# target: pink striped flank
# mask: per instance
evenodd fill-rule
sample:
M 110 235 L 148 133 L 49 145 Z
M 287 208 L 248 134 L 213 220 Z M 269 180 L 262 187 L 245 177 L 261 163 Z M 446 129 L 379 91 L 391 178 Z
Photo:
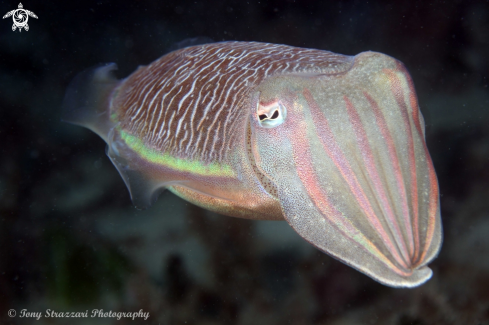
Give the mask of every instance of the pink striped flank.
M 400 111 L 402 118 L 404 129 L 407 135 L 406 138 L 408 142 L 408 157 L 411 185 L 410 183 L 411 194 L 410 192 L 413 223 L 413 230 L 415 234 L 415 253 L 412 260 L 417 260 L 419 252 L 419 216 L 418 193 L 417 178 L 415 157 L 413 136 L 407 108 L 404 98 L 404 93 L 400 81 L 392 70 L 387 69 L 383 69 L 383 72 L 387 74 L 389 80 L 391 85 L 391 91 L 393 94 Z
M 343 234 L 346 239 L 354 241 L 377 258 L 390 269 L 400 276 L 409 277 L 412 273 L 410 269 L 403 270 L 395 264 L 380 251 L 378 247 L 370 240 L 346 218 L 331 202 L 328 198 L 328 194 L 324 191 L 318 181 L 318 177 L 312 164 L 313 159 L 310 146 L 308 141 L 304 141 L 304 129 L 295 124 L 290 133 L 293 146 L 293 151 L 294 161 L 297 168 L 297 173 L 307 192 L 309 197 L 317 208 L 325 220 Z
M 439 197 L 439 193 L 436 176 L 431 158 L 427 147 L 425 141 L 422 141 L 428 169 L 430 184 L 430 195 L 428 211 L 428 224 L 426 238 L 421 254 L 415 262 L 417 266 L 422 263 L 428 251 L 434 236 L 436 217 Z M 409 89 L 409 100 L 411 107 L 411 113 L 418 135 L 422 139 L 424 139 L 424 134 L 420 124 L 419 109 L 413 82 L 404 66 L 400 63 L 398 63 L 398 68 L 406 78 Z M 391 89 L 396 88 L 396 91 L 393 91 L 396 97 L 396 101 L 401 102 L 404 104 L 403 110 L 407 110 L 402 89 L 401 82 L 398 77 L 394 72 L 390 71 L 389 76 L 389 80 L 391 84 Z
M 362 154 L 365 166 L 376 191 L 380 198 L 381 203 L 381 207 L 385 214 L 391 231 L 397 239 L 397 243 L 401 245 L 400 249 L 407 251 L 405 241 L 409 246 L 409 256 L 413 257 L 413 239 L 407 203 L 405 190 L 400 171 L 399 163 L 391 135 L 385 127 L 385 121 L 383 116 L 378 107 L 374 111 L 379 129 L 383 131 L 383 136 L 386 140 L 391 160 L 394 166 L 394 170 L 396 174 L 397 186 L 401 193 L 402 200 L 403 218 L 405 231 L 407 238 L 404 238 L 389 200 L 385 188 L 379 175 L 370 144 L 368 140 L 367 134 L 359 115 L 350 100 L 344 95 L 344 99 L 349 117 L 356 135 L 358 146 Z
M 368 199 L 360 185 L 352 168 L 338 145 L 330 128 L 327 120 L 323 115 L 318 104 L 317 104 L 309 90 L 305 89 L 303 93 L 308 104 L 311 109 L 311 114 L 314 115 L 314 124 L 320 140 L 326 153 L 332 160 L 337 167 L 349 187 L 352 194 L 362 209 L 371 225 L 379 234 L 384 244 L 396 262 L 406 270 L 412 269 L 406 262 L 410 260 L 406 248 L 401 246 L 399 250 L 393 240 L 380 221 L 373 210 Z
M 392 135 L 389 130 L 384 116 L 377 103 L 368 93 L 364 92 L 364 95 L 369 103 L 376 119 L 376 123 L 386 143 L 391 163 L 394 170 L 394 174 L 401 199 L 402 212 L 403 212 L 404 225 L 410 246 L 415 248 L 410 250 L 412 261 L 414 261 L 415 252 L 419 249 L 419 235 L 417 231 L 411 232 L 412 227 L 408 202 L 405 184 L 396 147 Z

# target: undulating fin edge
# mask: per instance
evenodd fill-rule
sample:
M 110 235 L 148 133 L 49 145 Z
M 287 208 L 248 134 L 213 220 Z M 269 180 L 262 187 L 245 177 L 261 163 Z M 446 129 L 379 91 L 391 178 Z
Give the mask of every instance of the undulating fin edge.
M 108 134 L 113 126 L 108 111 L 109 103 L 112 91 L 121 83 L 115 77 L 112 72 L 117 69 L 116 63 L 109 63 L 86 70 L 78 74 L 69 85 L 62 106 L 62 121 L 67 122 L 85 127 L 91 130 L 101 137 L 104 141 L 108 143 Z
M 92 68 L 78 74 L 70 84 L 66 93 L 62 106 L 62 121 L 85 127 L 99 135 L 107 144 L 106 153 L 118 171 L 127 187 L 134 205 L 138 208 L 143 209 L 149 207 L 156 199 L 159 193 L 166 187 L 167 183 L 161 180 L 156 180 L 144 172 L 150 170 L 150 166 L 142 166 L 143 160 L 119 137 L 115 123 L 110 118 L 109 108 L 113 90 L 122 83 L 112 73 L 118 66 L 114 63 L 110 63 Z

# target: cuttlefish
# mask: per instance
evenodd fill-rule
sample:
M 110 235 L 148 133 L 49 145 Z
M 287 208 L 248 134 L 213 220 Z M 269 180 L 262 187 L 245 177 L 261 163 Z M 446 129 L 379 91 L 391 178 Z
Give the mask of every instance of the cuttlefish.
M 286 220 L 301 237 L 324 252 L 383 284 L 394 287 L 416 287 L 432 277 L 432 270 L 426 266 L 439 252 L 442 236 L 437 178 L 425 141 L 425 126 L 411 77 L 402 63 L 382 53 L 364 52 L 352 57 L 327 51 L 253 42 L 222 42 L 183 48 L 165 55 L 147 66 L 141 67 L 124 80 L 118 80 L 112 75 L 117 65 L 109 64 L 81 73 L 68 88 L 64 103 L 63 120 L 89 128 L 108 144 L 107 154 L 124 180 L 134 204 L 140 208 L 147 208 L 165 188 L 189 202 L 224 215 L 257 220 Z

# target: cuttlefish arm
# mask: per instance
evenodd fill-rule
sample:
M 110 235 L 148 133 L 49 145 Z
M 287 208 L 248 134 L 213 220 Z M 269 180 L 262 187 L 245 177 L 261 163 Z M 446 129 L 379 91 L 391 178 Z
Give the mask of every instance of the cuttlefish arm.
M 380 282 L 393 287 L 415 287 L 431 278 L 432 272 L 426 265 L 438 254 L 442 238 L 437 178 L 424 139 L 424 122 L 420 113 L 410 75 L 398 61 L 378 53 L 366 52 L 356 56 L 354 65 L 348 72 L 337 75 L 295 76 L 282 76 L 267 81 L 257 89 L 251 107 L 255 112 L 251 119 L 254 144 L 254 158 L 257 166 L 275 185 L 285 219 L 303 238 L 325 252 Z M 287 116 L 275 126 L 264 125 L 268 120 L 262 111 L 275 111 L 269 107 L 276 107 L 276 116 Z

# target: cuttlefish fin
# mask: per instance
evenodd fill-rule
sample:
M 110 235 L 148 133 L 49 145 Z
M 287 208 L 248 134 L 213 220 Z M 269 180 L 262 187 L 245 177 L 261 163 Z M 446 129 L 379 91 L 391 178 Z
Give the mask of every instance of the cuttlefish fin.
M 141 158 L 120 136 L 114 129 L 109 132 L 108 141 L 108 145 L 106 149 L 106 153 L 116 168 L 123 179 L 129 191 L 133 204 L 139 209 L 146 209 L 154 203 L 162 191 L 172 185 L 181 185 L 185 183 L 184 181 L 170 180 L 165 172 L 159 172 L 159 167 L 146 160 Z
M 141 158 L 128 144 L 126 140 L 122 139 L 117 127 L 117 123 L 111 119 L 110 112 L 111 101 L 121 81 L 116 79 L 112 72 L 118 68 L 114 62 L 87 70 L 77 75 L 68 88 L 62 107 L 62 121 L 67 122 L 85 127 L 91 130 L 101 137 L 107 144 L 106 153 L 123 179 L 129 191 L 132 201 L 137 208 L 147 208 L 155 201 L 162 190 L 173 184 L 183 184 L 179 182 L 163 178 L 164 173 L 155 172 L 156 166 Z
M 116 63 L 110 63 L 104 65 L 92 68 L 78 74 L 70 84 L 66 93 L 62 106 L 62 121 L 67 122 L 85 127 L 91 130 L 101 137 L 104 141 L 108 143 L 108 134 L 115 124 L 110 120 L 109 111 L 109 106 L 113 91 L 121 82 L 113 76 L 113 71 L 117 69 Z

